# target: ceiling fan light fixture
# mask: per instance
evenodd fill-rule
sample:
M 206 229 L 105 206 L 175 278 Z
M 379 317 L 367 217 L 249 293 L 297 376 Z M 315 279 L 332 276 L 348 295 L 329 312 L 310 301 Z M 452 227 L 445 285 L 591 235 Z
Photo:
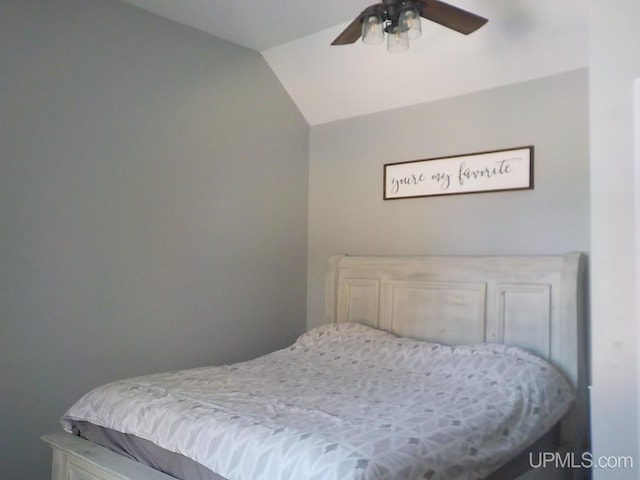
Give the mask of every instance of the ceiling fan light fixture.
M 415 39 L 421 36 L 421 27 L 420 14 L 416 6 L 409 6 L 402 9 L 400 13 L 398 23 L 401 30 L 407 32 L 409 39 Z
M 384 40 L 384 20 L 381 14 L 369 14 L 364 17 L 362 25 L 362 41 L 366 44 L 373 45 L 382 43 Z
M 401 27 L 397 24 L 392 24 L 387 27 L 387 50 L 392 53 L 398 53 L 406 51 L 409 49 L 409 37 L 407 31 L 403 31 Z
M 382 43 L 384 39 L 384 34 L 387 33 L 389 51 L 403 51 L 407 49 L 409 40 L 421 36 L 421 18 L 434 22 L 465 35 L 472 33 L 487 23 L 488 19 L 449 4 L 441 0 L 382 0 L 381 2 L 368 7 L 355 18 L 333 41 L 330 45 L 347 45 L 355 43 L 361 36 L 364 43 L 373 44 Z M 394 31 L 400 26 L 401 33 Z

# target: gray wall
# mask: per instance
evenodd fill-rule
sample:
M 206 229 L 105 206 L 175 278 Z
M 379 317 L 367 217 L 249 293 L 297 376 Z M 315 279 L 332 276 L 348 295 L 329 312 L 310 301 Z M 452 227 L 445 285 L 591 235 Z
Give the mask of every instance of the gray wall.
M 305 329 L 307 221 L 308 126 L 260 55 L 111 0 L 7 0 L 0 5 L 0 407 L 0 477 L 10 479 L 43 479 L 49 477 L 50 451 L 38 440 L 41 434 L 60 429 L 58 419 L 75 398 L 88 389 L 109 380 L 156 371 L 246 359 L 288 344 Z
M 328 256 L 333 253 L 376 254 L 539 254 L 589 250 L 589 179 L 587 70 L 578 71 L 393 111 L 316 126 L 311 129 L 309 206 L 308 327 L 321 324 L 323 316 L 324 275 Z M 382 197 L 383 165 L 388 163 L 524 146 L 535 145 L 535 188 L 531 190 L 384 201 Z

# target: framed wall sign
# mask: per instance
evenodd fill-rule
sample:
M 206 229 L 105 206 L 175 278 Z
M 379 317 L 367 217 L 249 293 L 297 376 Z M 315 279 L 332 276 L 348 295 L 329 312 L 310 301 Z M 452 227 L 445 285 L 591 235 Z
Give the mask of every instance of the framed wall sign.
M 515 148 L 478 153 L 386 164 L 384 166 L 384 200 L 419 197 L 498 191 L 533 189 L 533 172 L 534 146 Z

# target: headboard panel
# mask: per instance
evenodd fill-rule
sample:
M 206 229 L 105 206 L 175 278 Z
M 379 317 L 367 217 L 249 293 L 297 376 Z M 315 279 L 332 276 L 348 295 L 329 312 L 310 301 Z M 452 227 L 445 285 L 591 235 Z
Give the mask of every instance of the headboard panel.
M 484 342 L 509 344 L 524 348 L 546 359 L 560 369 L 579 393 L 578 418 L 586 412 L 586 375 L 583 297 L 585 256 L 579 252 L 556 256 L 357 256 L 337 255 L 331 256 L 326 285 L 326 322 L 354 321 L 382 329 L 398 335 L 428 340 L 449 345 Z M 575 417 L 571 429 L 578 428 Z

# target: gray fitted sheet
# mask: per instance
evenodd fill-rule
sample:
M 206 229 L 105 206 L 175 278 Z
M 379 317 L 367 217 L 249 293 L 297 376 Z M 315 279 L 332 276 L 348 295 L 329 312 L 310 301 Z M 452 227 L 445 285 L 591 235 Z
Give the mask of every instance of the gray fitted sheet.
M 128 434 L 97 426 L 87 422 L 79 421 L 74 421 L 72 428 L 74 434 L 146 465 L 154 469 L 170 475 L 180 480 L 227 480 L 212 471 L 191 459 L 180 454 L 162 449 L 150 441 Z

